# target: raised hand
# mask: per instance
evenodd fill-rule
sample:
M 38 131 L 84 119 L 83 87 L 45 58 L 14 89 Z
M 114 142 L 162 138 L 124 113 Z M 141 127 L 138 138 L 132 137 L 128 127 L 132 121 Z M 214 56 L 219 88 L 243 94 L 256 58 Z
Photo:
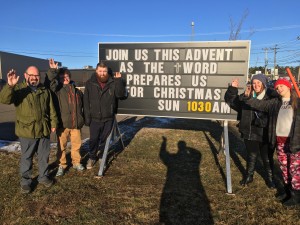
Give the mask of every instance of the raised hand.
M 238 88 L 236 87 L 239 87 L 239 80 L 236 78 L 232 81 L 231 86 Z
M 116 72 L 114 78 L 121 78 L 121 73 L 120 72 Z
M 249 97 L 252 92 L 252 85 L 251 84 L 247 84 L 244 94 L 246 97 Z
M 49 61 L 49 67 L 53 69 L 58 69 L 58 63 L 55 63 L 54 59 L 52 58 L 50 58 Z
M 9 71 L 7 75 L 7 82 L 9 86 L 15 86 L 17 83 L 19 79 L 19 76 L 16 75 L 16 71 L 13 69 Z

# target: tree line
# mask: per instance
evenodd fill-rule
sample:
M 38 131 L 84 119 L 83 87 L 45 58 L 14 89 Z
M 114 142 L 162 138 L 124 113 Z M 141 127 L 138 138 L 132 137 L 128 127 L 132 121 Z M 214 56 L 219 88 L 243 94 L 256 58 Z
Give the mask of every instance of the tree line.
M 261 66 L 251 67 L 249 69 L 249 74 L 255 74 L 257 70 L 258 71 L 262 71 L 260 72 L 265 73 L 265 67 Z M 286 66 L 277 66 L 279 76 L 280 75 L 286 74 Z M 296 66 L 294 67 L 289 67 L 293 75 L 296 76 L 298 75 L 299 67 L 300 66 Z M 271 69 L 268 69 L 268 74 L 271 74 Z

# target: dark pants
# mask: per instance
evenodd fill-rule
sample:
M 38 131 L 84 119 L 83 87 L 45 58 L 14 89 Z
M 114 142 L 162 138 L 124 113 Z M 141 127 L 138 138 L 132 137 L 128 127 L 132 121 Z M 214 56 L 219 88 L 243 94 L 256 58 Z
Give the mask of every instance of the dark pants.
M 267 174 L 268 179 L 273 177 L 273 167 L 274 163 L 273 156 L 274 150 L 270 149 L 268 143 L 258 142 L 260 141 L 248 140 L 244 139 L 245 147 L 246 145 L 247 157 L 247 169 L 246 167 L 247 172 L 247 176 L 251 176 L 254 174 L 256 162 L 257 162 L 258 155 L 260 154 L 263 162 L 264 168 Z
M 26 138 L 20 138 L 21 150 L 20 170 L 21 176 L 21 185 L 30 185 L 32 181 L 32 173 L 33 157 L 35 153 L 37 153 L 38 161 L 38 170 L 39 174 L 38 179 L 39 182 L 42 182 L 48 179 L 48 166 L 50 150 L 50 139 L 48 138 L 40 138 L 36 139 Z
M 113 123 L 113 120 L 108 120 L 110 121 L 102 122 L 98 122 L 92 121 L 90 125 L 90 131 L 89 150 L 89 155 L 90 159 L 96 160 L 97 158 L 97 152 L 99 148 L 99 145 L 103 144 L 105 142 L 111 131 Z M 103 147 L 102 151 L 104 149 L 104 145 Z

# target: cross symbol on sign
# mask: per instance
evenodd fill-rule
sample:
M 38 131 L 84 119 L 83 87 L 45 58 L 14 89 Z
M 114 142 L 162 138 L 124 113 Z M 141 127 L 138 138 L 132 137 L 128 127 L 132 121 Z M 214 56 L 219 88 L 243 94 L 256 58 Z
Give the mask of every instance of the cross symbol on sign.
M 180 71 L 180 67 L 182 66 L 178 63 L 175 63 L 177 64 L 173 66 L 176 68 L 176 73 L 179 73 Z

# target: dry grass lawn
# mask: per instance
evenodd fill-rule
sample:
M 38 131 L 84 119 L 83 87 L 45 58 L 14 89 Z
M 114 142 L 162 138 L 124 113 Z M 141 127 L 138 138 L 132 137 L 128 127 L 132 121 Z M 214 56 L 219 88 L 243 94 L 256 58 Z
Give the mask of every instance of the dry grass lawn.
M 112 162 L 101 179 L 94 179 L 99 170 L 99 164 L 91 170 L 80 173 L 75 171 L 71 168 L 63 177 L 55 178 L 56 182 L 54 186 L 48 189 L 40 185 L 35 180 L 33 193 L 26 195 L 20 193 L 19 179 L 19 153 L 0 152 L 0 191 L 1 195 L 0 208 L 0 224 L 130 224 L 300 224 L 300 207 L 286 208 L 274 199 L 275 190 L 269 190 L 265 184 L 262 163 L 258 163 L 253 183 L 247 187 L 243 187 L 238 184 L 245 170 L 245 151 L 244 146 L 234 126 L 229 130 L 233 195 L 226 194 L 226 176 L 225 157 L 223 151 L 219 152 L 222 129 L 218 121 L 146 118 L 135 121 L 135 117 L 120 122 L 120 127 L 126 147 Z M 57 168 L 55 164 L 55 150 L 53 148 L 50 159 L 51 177 L 55 175 Z M 282 185 L 278 167 L 276 165 L 276 179 L 279 189 Z M 36 161 L 34 165 L 35 177 L 37 174 Z M 86 148 L 82 148 L 82 154 L 86 154 Z

